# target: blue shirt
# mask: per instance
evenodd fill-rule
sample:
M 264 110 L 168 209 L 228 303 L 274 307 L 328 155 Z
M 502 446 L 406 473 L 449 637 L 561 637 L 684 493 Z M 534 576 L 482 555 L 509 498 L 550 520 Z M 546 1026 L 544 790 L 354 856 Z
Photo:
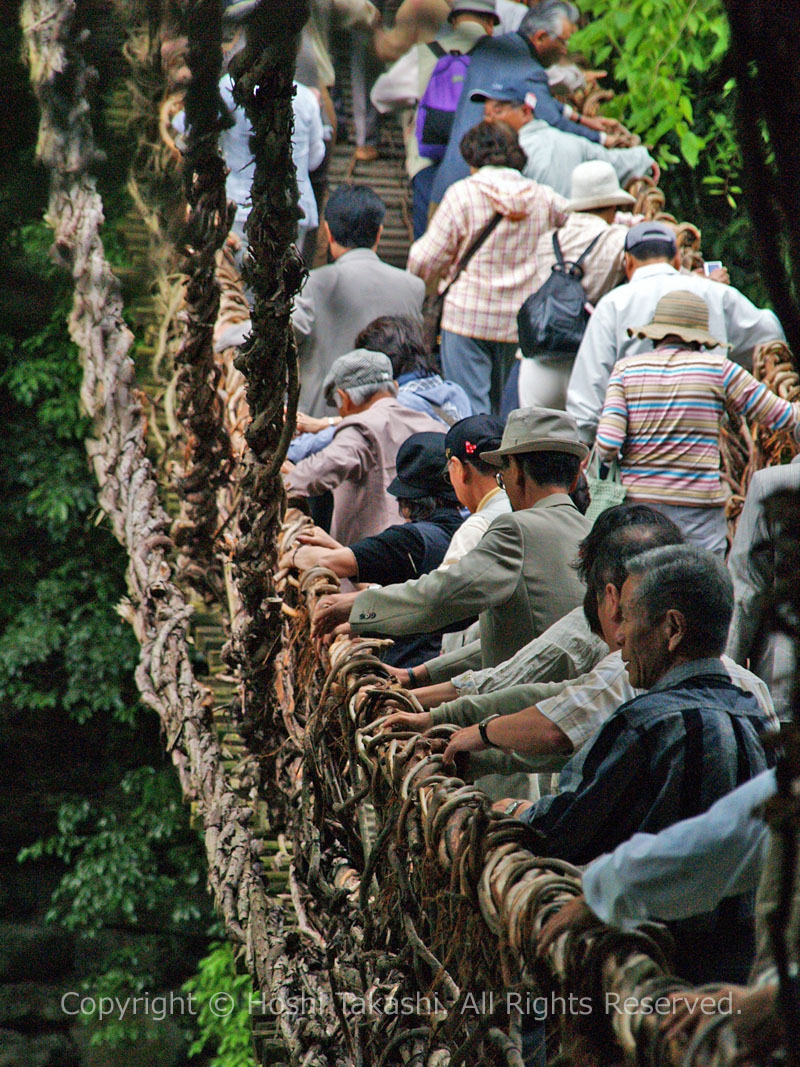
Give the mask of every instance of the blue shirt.
M 583 890 L 589 907 L 603 922 L 627 931 L 646 920 L 680 920 L 711 910 L 728 897 L 755 890 L 763 865 L 769 834 L 767 825 L 755 810 L 777 791 L 775 770 L 764 771 L 720 799 L 701 815 L 679 822 L 656 834 L 639 833 L 590 864 L 583 874 Z
M 470 54 L 470 61 L 445 154 L 438 168 L 431 194 L 431 202 L 439 203 L 450 184 L 469 175 L 469 168 L 460 152 L 460 143 L 464 134 L 483 119 L 483 103 L 469 101 L 470 94 L 475 91 L 488 89 L 498 79 L 505 81 L 528 81 L 536 98 L 535 117 L 561 130 L 599 143 L 600 133 L 565 118 L 563 105 L 552 96 L 546 72 L 528 38 L 517 32 L 496 37 L 488 36 L 480 39 Z
M 453 382 L 444 380 L 437 374 L 421 377 L 413 372 L 398 377 L 399 389 L 397 399 L 404 407 L 430 415 L 447 427 L 473 414 L 469 399 L 461 386 Z M 316 433 L 303 433 L 294 438 L 286 456 L 290 462 L 295 463 L 326 448 L 334 436 L 335 427 L 327 427 Z

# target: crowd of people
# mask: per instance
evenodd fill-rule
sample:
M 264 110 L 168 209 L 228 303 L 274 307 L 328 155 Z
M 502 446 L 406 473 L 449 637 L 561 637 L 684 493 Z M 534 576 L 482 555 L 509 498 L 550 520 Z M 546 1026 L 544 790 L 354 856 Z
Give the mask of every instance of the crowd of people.
M 389 639 L 380 653 L 391 676 L 414 693 L 422 711 L 397 710 L 383 728 L 422 731 L 444 722 L 457 725 L 443 759 L 487 790 L 498 813 L 530 824 L 542 853 L 585 866 L 584 895 L 544 928 L 542 950 L 567 927 L 598 919 L 626 930 L 649 918 L 667 922 L 675 940 L 675 972 L 692 983 L 745 983 L 754 965 L 767 993 L 736 993 L 744 1011 L 770 1011 L 775 995 L 774 972 L 754 908 L 754 889 L 774 900 L 776 878 L 763 823 L 752 813 L 777 787 L 763 735 L 791 717 L 792 648 L 768 632 L 768 608 L 776 574 L 765 500 L 773 488 L 800 487 L 800 464 L 768 469 L 754 476 L 734 542 L 728 546 L 725 504 L 730 491 L 720 471 L 720 428 L 726 407 L 770 429 L 798 432 L 800 405 L 777 397 L 749 373 L 754 347 L 785 338 L 779 321 L 732 286 L 724 266 L 689 272 L 682 264 L 674 226 L 635 215 L 631 179 L 659 179 L 656 158 L 616 120 L 583 116 L 567 99 L 595 76 L 567 54 L 580 12 L 565 0 L 523 4 L 505 0 L 405 0 L 391 29 L 370 0 L 314 1 L 299 60 L 296 134 L 302 242 L 318 221 L 308 173 L 325 155 L 323 126 L 336 121 L 330 20 L 352 35 L 351 74 L 358 160 L 377 157 L 379 114 L 403 112 L 414 237 L 404 271 L 380 260 L 383 200 L 365 184 L 343 184 L 327 198 L 320 222 L 328 263 L 311 270 L 291 312 L 301 371 L 298 429 L 283 470 L 287 498 L 310 511 L 315 523 L 281 561 L 282 567 L 327 567 L 342 580 L 342 592 L 321 598 L 313 619 L 314 637 L 327 642 L 340 633 Z M 683 1040 L 694 1021 L 676 1009 L 670 1036 Z M 255 4 L 234 1 L 226 14 L 238 27 Z M 565 325 L 560 303 L 578 286 L 577 310 Z

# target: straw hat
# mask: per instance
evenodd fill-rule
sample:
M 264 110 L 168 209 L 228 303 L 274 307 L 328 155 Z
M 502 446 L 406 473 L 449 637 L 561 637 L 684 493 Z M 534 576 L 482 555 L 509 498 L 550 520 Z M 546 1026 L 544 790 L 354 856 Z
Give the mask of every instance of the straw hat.
M 588 454 L 588 448 L 580 441 L 577 424 L 573 418 L 563 411 L 538 407 L 517 409 L 511 412 L 508 417 L 499 449 L 479 453 L 481 458 L 492 466 L 501 467 L 503 456 L 545 451 L 560 452 L 578 456 L 582 459 Z
M 571 182 L 571 197 L 564 208 L 565 212 L 577 212 L 615 206 L 621 207 L 635 205 L 635 198 L 621 188 L 616 172 L 611 164 L 600 160 L 592 160 L 580 164 L 573 170 Z
M 650 324 L 638 327 L 632 327 L 627 330 L 629 336 L 657 340 L 661 340 L 670 335 L 675 335 L 687 342 L 697 342 L 708 347 L 731 347 L 727 344 L 714 337 L 708 332 L 709 324 L 708 306 L 703 298 L 688 290 L 675 290 L 668 293 L 659 300 Z

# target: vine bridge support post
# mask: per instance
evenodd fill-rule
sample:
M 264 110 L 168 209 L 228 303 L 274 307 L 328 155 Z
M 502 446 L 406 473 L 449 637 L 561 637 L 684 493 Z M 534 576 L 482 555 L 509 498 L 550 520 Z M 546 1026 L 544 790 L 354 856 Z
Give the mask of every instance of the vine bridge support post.
M 301 30 L 309 15 L 309 0 L 264 0 L 246 21 L 247 45 L 230 66 L 235 80 L 234 97 L 246 112 L 252 128 L 251 144 L 255 163 L 252 191 L 252 208 L 246 227 L 249 248 L 244 272 L 254 297 L 251 336 L 235 363 L 245 376 L 252 422 L 245 435 L 251 451 L 241 481 L 243 502 L 239 517 L 239 537 L 234 559 L 234 570 L 244 610 L 241 624 L 235 628 L 228 656 L 242 673 L 243 717 L 255 747 L 262 747 L 271 733 L 269 708 L 274 694 L 274 659 L 281 641 L 281 598 L 276 595 L 272 578 L 276 562 L 275 546 L 285 501 L 280 472 L 294 429 L 299 389 L 296 348 L 290 321 L 291 305 L 304 277 L 303 263 L 294 245 L 298 215 L 296 181 L 291 149 L 294 66 Z
M 218 144 L 223 121 L 219 84 L 222 68 L 222 0 L 189 0 L 185 9 L 188 38 L 188 66 L 192 76 L 185 95 L 186 143 L 183 159 L 183 179 L 189 214 L 185 227 L 182 268 L 186 276 L 185 336 L 176 355 L 178 405 L 177 414 L 186 435 L 185 463 L 176 487 L 182 502 L 182 515 L 172 527 L 176 544 L 183 550 L 182 575 L 201 591 L 223 597 L 224 580 L 215 547 L 215 537 L 219 522 L 216 492 L 230 478 L 232 469 L 231 443 L 224 422 L 224 406 L 218 390 L 222 370 L 214 358 L 213 332 L 220 305 L 220 289 L 216 274 L 216 256 L 228 234 L 235 209 L 226 198 L 226 165 Z

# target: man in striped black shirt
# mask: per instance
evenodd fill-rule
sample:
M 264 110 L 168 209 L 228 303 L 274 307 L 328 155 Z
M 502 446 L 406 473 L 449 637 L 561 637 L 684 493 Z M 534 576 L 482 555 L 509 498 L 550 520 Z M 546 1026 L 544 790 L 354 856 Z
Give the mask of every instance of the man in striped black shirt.
M 768 767 L 759 736 L 768 724 L 755 699 L 731 683 L 720 660 L 733 610 L 732 584 L 724 565 L 706 550 L 684 545 L 655 549 L 629 560 L 622 595 L 618 638 L 632 686 L 649 690 L 618 708 L 590 741 L 570 760 L 560 775 L 560 792 L 535 802 L 499 801 L 495 808 L 525 821 L 540 835 L 539 853 L 585 865 L 640 831 L 654 833 L 681 820 L 702 813 L 719 798 Z M 754 948 L 752 896 L 745 895 L 728 899 L 714 911 L 674 925 L 677 972 L 692 980 L 744 981 Z M 700 938 L 703 944 L 702 960 L 695 951 Z M 491 721 L 483 724 L 491 744 Z

